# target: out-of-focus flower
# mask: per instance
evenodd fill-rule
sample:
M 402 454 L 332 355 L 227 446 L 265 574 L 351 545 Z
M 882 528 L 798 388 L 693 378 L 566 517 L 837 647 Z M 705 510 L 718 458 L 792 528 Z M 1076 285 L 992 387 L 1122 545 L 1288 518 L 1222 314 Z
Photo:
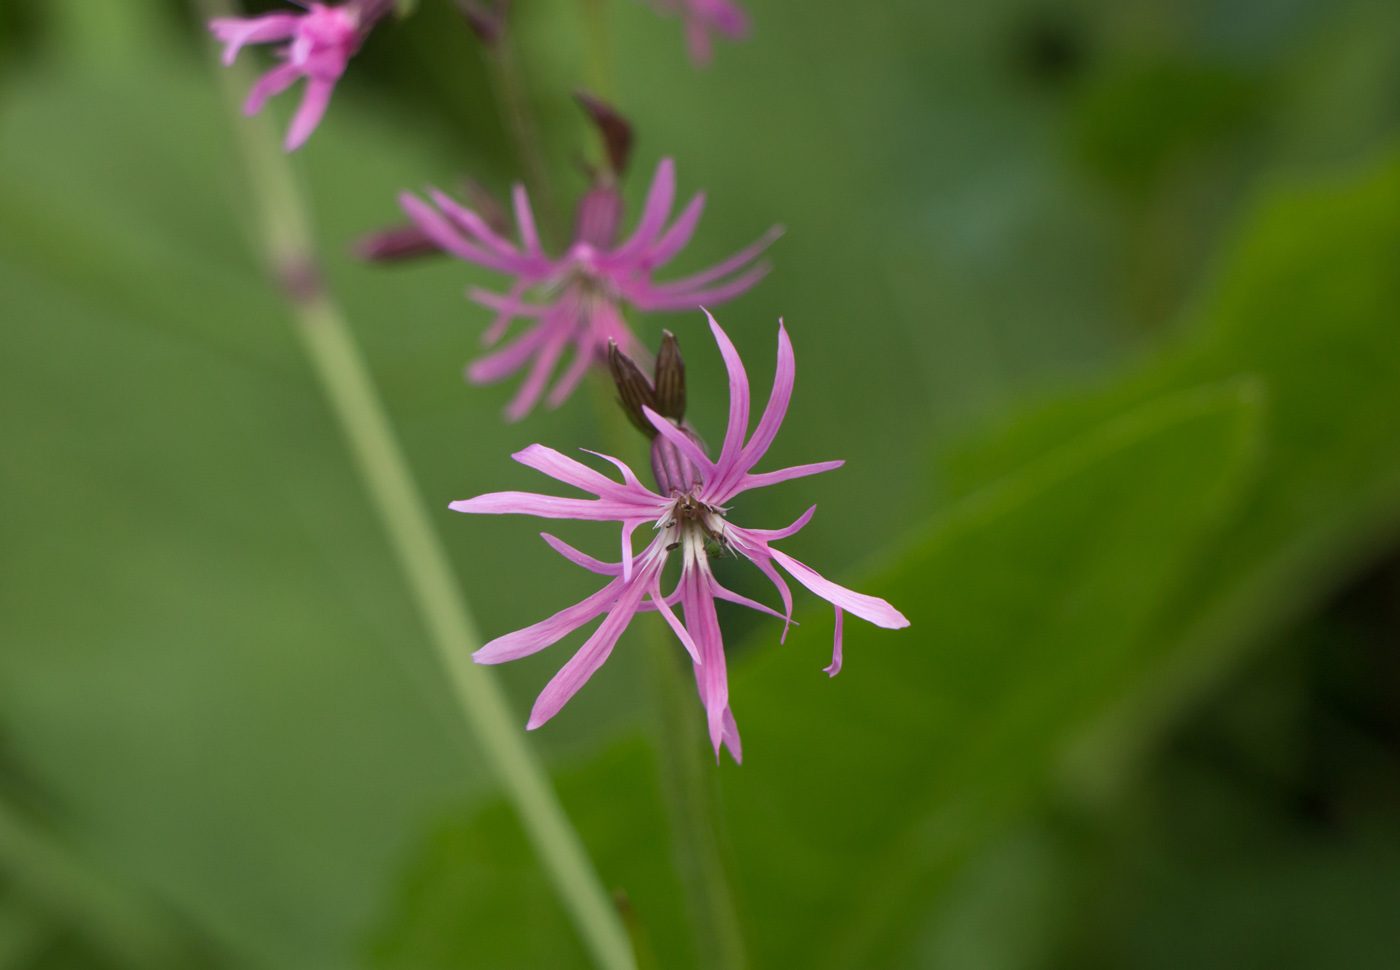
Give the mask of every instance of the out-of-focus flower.
M 338 7 L 316 2 L 305 3 L 305 13 L 277 13 L 251 18 L 217 18 L 208 27 L 224 46 L 223 63 L 231 66 L 244 45 L 286 42 L 275 53 L 284 62 L 263 75 L 253 87 L 243 107 L 246 115 L 258 114 L 269 98 L 286 90 L 303 77 L 307 79 L 305 92 L 287 133 L 284 146 L 290 152 L 304 144 L 323 118 L 338 80 L 376 21 L 392 8 L 393 0 L 354 0 Z
M 747 291 L 768 272 L 768 265 L 754 262 L 782 231 L 777 226 L 749 246 L 711 268 L 677 280 L 658 283 L 652 277 L 688 244 L 704 211 L 705 195 L 698 192 L 668 227 L 675 196 L 675 171 L 671 158 L 658 164 L 640 219 L 632 235 L 619 245 L 616 241 L 623 211 L 623 201 L 610 178 L 586 193 L 578 205 L 573 242 L 561 258 L 552 258 L 543 251 L 526 190 L 518 183 L 512 191 L 520 246 L 493 229 L 479 214 L 436 189 L 429 192 L 431 204 L 408 192 L 401 196 L 402 207 L 418 228 L 444 250 L 462 259 L 515 278 L 505 294 L 472 287 L 468 296 L 498 314 L 481 339 L 487 347 L 499 342 L 516 318 L 529 319 L 532 325 L 504 347 L 472 362 L 465 373 L 473 383 L 492 383 L 528 366 L 528 375 L 505 411 L 508 421 L 526 416 L 539 400 L 567 349 L 573 348 L 573 359 L 549 392 L 547 403 L 555 408 L 572 393 L 592 365 L 604 365 L 610 340 L 634 357 L 645 354 L 622 316 L 623 303 L 642 311 L 677 311 L 722 303 Z
M 685 25 L 688 49 L 692 60 L 699 64 L 708 64 L 713 56 L 711 33 L 717 33 L 731 40 L 739 40 L 746 37 L 750 27 L 749 18 L 742 8 L 729 0 L 651 0 L 653 6 L 663 12 L 680 17 Z
M 742 759 L 741 742 L 729 703 L 724 650 L 714 600 L 725 599 L 791 621 L 792 595 L 777 566 L 836 608 L 833 660 L 825 671 L 833 677 L 841 667 L 843 610 L 886 628 L 907 627 L 907 619 L 886 601 L 841 587 L 770 544 L 794 534 L 810 521 L 816 507 L 782 530 L 745 529 L 728 523 L 728 502 L 743 491 L 837 468 L 840 460 L 757 473 L 751 471 L 770 446 L 785 415 L 793 386 L 795 367 L 791 343 L 780 321 L 777 369 L 771 397 L 753 434 L 745 443 L 750 411 L 749 385 L 739 354 L 712 316 L 709 321 L 729 372 L 730 406 L 728 425 L 718 460 L 709 459 L 699 439 L 683 421 L 684 380 L 673 338 L 664 343 L 652 383 L 628 360 L 615 353 L 613 367 L 625 408 L 637 424 L 645 423 L 653 435 L 652 464 L 659 491 L 648 490 L 624 462 L 602 455 L 622 473 L 622 483 L 538 443 L 513 456 L 517 461 L 594 495 L 595 499 L 567 498 L 520 492 L 490 493 L 450 504 L 452 509 L 468 513 L 515 514 L 621 523 L 621 562 L 601 562 L 544 533 L 542 538 L 568 560 L 611 579 L 599 592 L 543 621 L 491 641 L 473 655 L 478 663 L 498 663 L 535 654 L 596 617 L 607 614 L 597 629 L 549 683 L 535 702 L 527 727 L 533 730 L 550 719 L 604 662 L 637 611 L 659 609 L 690 654 L 716 757 L 723 743 L 737 762 Z M 785 610 L 782 614 L 720 586 L 710 568 L 710 550 L 747 557 L 776 585 Z M 679 551 L 683 568 L 675 591 L 662 594 L 662 571 L 672 551 Z M 654 538 L 639 555 L 632 555 L 632 534 L 642 525 L 652 526 Z M 679 603 L 684 621 L 673 610 Z

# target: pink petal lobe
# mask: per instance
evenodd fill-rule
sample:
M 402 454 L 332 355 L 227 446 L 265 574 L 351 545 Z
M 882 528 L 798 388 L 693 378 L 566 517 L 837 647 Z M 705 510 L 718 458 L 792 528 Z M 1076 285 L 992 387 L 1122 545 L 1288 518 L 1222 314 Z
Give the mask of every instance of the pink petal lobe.
M 767 486 L 793 479 L 821 473 L 837 469 L 844 465 L 844 460 L 835 460 L 790 467 L 770 472 L 743 475 L 738 490 L 745 490 Z
M 484 494 L 468 499 L 448 503 L 452 511 L 476 514 L 523 514 L 546 518 L 597 521 L 621 521 L 635 516 L 637 509 L 634 503 L 611 500 L 564 498 L 525 492 L 506 491 Z
M 334 91 L 336 81 L 310 77 L 303 98 L 289 128 L 284 144 L 285 151 L 290 152 L 299 148 L 304 144 L 319 125 L 327 109 Z
M 607 563 L 589 556 L 557 538 L 547 533 L 540 533 L 541 537 L 556 551 L 571 562 L 597 574 L 613 576 L 620 576 L 622 572 L 621 564 Z
M 675 169 L 673 160 L 668 157 L 659 161 L 644 206 L 643 213 L 633 234 L 615 253 L 635 256 L 638 252 L 650 246 L 668 218 L 674 202 L 675 190 Z
M 834 677 L 840 672 L 842 665 L 842 640 L 843 612 L 840 607 L 835 607 L 834 642 L 832 663 L 822 670 L 830 677 Z
M 593 634 L 546 686 L 537 699 L 527 724 L 527 730 L 535 730 L 553 717 L 607 659 L 620 636 L 636 613 L 641 599 L 646 592 L 645 583 L 635 582 L 626 586 L 605 620 Z
M 600 590 L 579 603 L 569 607 L 544 620 L 522 629 L 494 639 L 473 653 L 473 662 L 490 665 L 514 660 L 539 652 L 611 608 L 624 587 L 623 581 L 615 579 Z
M 697 227 L 704 210 L 706 199 L 705 193 L 701 192 L 695 195 L 675 221 L 642 258 L 648 268 L 655 269 L 666 265 L 689 243 Z
M 716 475 L 721 481 L 725 479 L 729 470 L 738 462 L 748 425 L 750 396 L 747 376 L 737 350 L 709 311 L 704 310 L 712 332 L 718 344 L 728 373 L 730 389 L 730 406 L 728 424 L 720 455 L 716 465 Z
M 251 116 L 258 114 L 264 107 L 268 99 L 288 89 L 301 77 L 301 73 L 295 66 L 283 64 L 265 73 L 253 86 L 243 106 L 244 115 Z
M 623 484 L 612 480 L 600 472 L 541 444 L 533 444 L 511 456 L 514 460 L 562 482 L 594 494 L 620 501 L 637 501 L 645 517 L 656 518 L 656 510 L 664 501 L 639 485 Z
M 909 621 L 896 609 L 883 599 L 855 592 L 826 579 L 804 564 L 778 550 L 769 548 L 771 555 L 791 575 L 810 590 L 830 603 L 882 628 L 897 629 L 909 626 Z

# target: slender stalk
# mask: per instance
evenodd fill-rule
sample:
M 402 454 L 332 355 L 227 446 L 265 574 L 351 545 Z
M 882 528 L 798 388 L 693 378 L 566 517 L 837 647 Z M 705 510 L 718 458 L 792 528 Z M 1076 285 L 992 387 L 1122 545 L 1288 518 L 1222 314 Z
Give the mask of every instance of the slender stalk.
M 613 96 L 614 83 L 611 38 L 607 17 L 606 0 L 580 0 L 587 39 L 587 71 L 592 92 L 609 101 Z
M 672 838 L 673 857 L 686 901 L 699 964 L 705 970 L 742 970 L 747 963 L 739 920 L 722 857 L 718 835 L 716 773 L 707 736 L 701 731 L 702 713 L 692 682 L 687 684 L 688 662 L 683 649 L 658 613 L 638 614 L 634 621 L 645 651 L 644 670 L 652 710 L 653 734 L 659 753 L 658 770 Z M 635 467 L 648 467 L 649 457 L 639 445 L 643 440 L 616 404 L 614 387 L 605 374 L 595 371 L 592 394 L 598 420 L 613 453 Z
M 543 228 L 549 241 L 559 247 L 565 240 L 565 231 L 558 200 L 554 193 L 533 110 L 517 64 L 512 46 L 515 32 L 508 23 L 500 36 L 484 44 L 485 57 L 491 72 L 494 93 L 512 139 L 530 191 L 542 218 Z
M 626 929 L 538 760 L 534 757 L 495 677 L 470 659 L 481 640 L 446 553 L 433 528 L 385 410 L 342 311 L 321 280 L 308 219 L 292 173 L 265 118 L 237 125 L 239 147 L 259 218 L 264 256 L 287 296 L 298 334 L 337 418 L 469 728 L 518 813 L 527 837 L 596 965 L 605 970 L 635 970 L 635 961 Z M 234 106 L 247 79 L 238 72 L 225 72 L 225 91 Z M 228 14 L 229 0 L 194 0 L 205 15 Z

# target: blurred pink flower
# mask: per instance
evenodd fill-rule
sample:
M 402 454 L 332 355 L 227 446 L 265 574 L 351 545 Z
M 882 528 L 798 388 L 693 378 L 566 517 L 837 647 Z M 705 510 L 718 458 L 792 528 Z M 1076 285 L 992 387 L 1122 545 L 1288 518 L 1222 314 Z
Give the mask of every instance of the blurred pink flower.
M 571 363 L 551 389 L 546 403 L 555 408 L 572 393 L 592 365 L 605 362 L 609 341 L 615 341 L 628 354 L 643 355 L 621 312 L 624 302 L 642 311 L 677 311 L 722 303 L 747 291 L 768 272 L 768 266 L 754 262 L 782 231 L 776 226 L 748 247 L 708 269 L 677 280 L 657 284 L 651 277 L 689 243 L 704 209 L 705 195 L 698 192 L 667 228 L 675 197 L 674 163 L 668 157 L 659 163 L 640 219 L 630 239 L 615 244 L 624 206 L 620 194 L 609 184 L 586 192 L 578 207 L 573 243 L 561 258 L 553 259 L 543 251 L 527 194 L 519 183 L 512 190 L 520 247 L 496 232 L 479 214 L 436 189 L 429 192 L 433 205 L 408 192 L 401 194 L 402 208 L 417 226 L 442 249 L 464 260 L 515 277 L 506 294 L 473 287 L 468 296 L 498 314 L 481 339 L 489 348 L 502 338 L 516 318 L 529 318 L 534 324 L 504 347 L 472 362 L 465 373 L 472 383 L 493 383 L 529 365 L 529 373 L 504 413 L 509 421 L 519 420 L 534 408 L 567 348 L 574 348 Z M 537 291 L 541 302 L 527 302 L 528 292 Z
M 231 66 L 244 45 L 288 41 L 275 52 L 284 62 L 263 75 L 251 90 L 243 108 L 246 115 L 259 113 L 269 98 L 283 92 L 304 76 L 307 80 L 305 93 L 288 131 L 283 147 L 289 152 L 301 147 L 320 123 L 338 81 L 374 23 L 393 5 L 385 0 L 356 0 L 335 8 L 319 2 L 305 3 L 305 13 L 276 13 L 253 18 L 221 18 L 210 21 L 209 28 L 224 46 L 223 63 Z
M 708 64 L 712 57 L 712 42 L 711 33 L 718 33 L 732 40 L 740 40 L 747 36 L 750 26 L 748 16 L 738 5 L 728 0 L 652 0 L 653 5 L 660 10 L 680 17 L 684 22 L 690 55 L 695 64 Z
M 710 461 L 694 432 L 644 403 L 636 406 L 655 429 L 652 464 L 660 493 L 647 489 L 623 462 L 601 455 L 621 472 L 622 483 L 538 443 L 513 456 L 517 461 L 594 495 L 596 499 L 566 498 L 519 492 L 490 493 L 449 505 L 458 512 L 621 522 L 621 562 L 601 562 L 544 533 L 544 540 L 568 560 L 611 579 L 599 592 L 543 621 L 491 641 L 473 655 L 477 663 L 494 664 L 534 654 L 604 613 L 601 625 L 547 685 L 535 703 L 527 727 L 534 730 L 554 716 L 605 661 L 619 637 L 639 610 L 659 609 L 690 654 L 716 757 L 724 743 L 737 763 L 742 757 L 741 742 L 729 703 L 724 650 L 713 600 L 721 598 L 791 621 L 792 592 L 774 564 L 836 608 L 833 660 L 826 672 L 833 677 L 840 670 L 843 609 L 886 629 L 909 626 L 905 617 L 884 600 L 842 588 L 769 544 L 797 533 L 812 518 L 815 506 L 784 530 L 743 529 L 728 523 L 726 503 L 743 491 L 837 468 L 840 460 L 757 473 L 751 471 L 770 446 L 786 414 L 796 371 L 791 343 L 780 321 L 777 368 L 772 393 L 755 431 L 745 444 L 750 408 L 749 383 L 737 351 L 712 316 L 709 321 L 729 372 L 730 408 L 728 425 L 718 461 Z M 781 614 L 720 586 L 709 566 L 709 546 L 748 558 L 775 584 L 786 611 Z M 662 573 L 670 553 L 679 549 L 683 566 L 677 588 L 668 595 L 661 592 Z M 643 525 L 652 525 L 655 537 L 638 556 L 632 555 L 632 533 Z M 684 623 L 672 609 L 678 603 L 684 612 Z

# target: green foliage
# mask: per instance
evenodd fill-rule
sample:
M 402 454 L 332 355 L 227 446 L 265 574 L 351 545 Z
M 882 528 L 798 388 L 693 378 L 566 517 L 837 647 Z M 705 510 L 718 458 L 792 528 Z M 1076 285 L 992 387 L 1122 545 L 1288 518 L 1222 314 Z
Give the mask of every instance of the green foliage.
M 1008 38 L 1043 29 L 1032 4 L 751 4 L 758 32 L 702 73 L 684 63 L 678 25 L 629 0 L 612 4 L 619 103 L 640 131 L 634 203 L 657 156 L 676 155 L 683 190 L 708 189 L 707 218 L 681 273 L 784 221 L 773 278 L 722 315 L 760 387 L 770 371 L 774 319 L 785 314 L 799 354 L 797 395 L 773 463 L 850 458 L 843 472 L 744 500 L 744 523 L 775 526 L 815 499 L 821 515 L 784 547 L 828 574 L 875 554 L 851 584 L 891 599 L 914 623 L 895 634 L 847 618 L 846 670 L 829 682 L 830 612 L 801 599 L 803 625 L 779 648 L 774 621 L 725 612 L 746 765 L 721 769 L 729 861 L 755 967 L 955 965 L 1023 916 L 1031 941 L 995 950 L 1003 966 L 1029 966 L 1076 932 L 1068 953 L 1153 966 L 1146 941 L 1171 936 L 1177 966 L 1197 960 L 1207 933 L 1234 934 L 1238 964 L 1263 951 L 1270 927 L 1319 906 L 1311 881 L 1363 906 L 1367 884 L 1394 885 L 1394 841 L 1386 831 L 1336 850 L 1279 836 L 1262 878 L 1181 853 L 1235 803 L 1168 758 L 1140 791 L 1130 781 L 1144 751 L 1193 699 L 1395 537 L 1400 518 L 1399 166 L 1352 174 L 1392 124 L 1394 10 L 1349 5 L 1315 51 L 1289 18 L 1245 57 L 1206 28 L 1144 58 L 1130 17 L 1086 4 L 1053 74 L 1028 72 Z M 461 732 L 389 555 L 272 292 L 250 254 L 226 121 L 202 63 L 153 50 L 106 62 L 99 20 L 65 35 L 33 3 L 0 9 L 0 42 L 35 66 L 0 73 L 0 617 L 0 725 L 33 794 L 23 797 L 65 859 L 25 878 L 19 855 L 1 853 L 0 929 L 13 967 L 138 965 L 102 927 L 134 899 L 237 966 L 418 968 L 583 965 L 580 947 Z M 501 188 L 516 171 L 470 37 L 443 3 L 376 33 L 299 164 L 312 190 L 332 283 L 344 299 L 485 631 L 496 635 L 583 596 L 592 582 L 531 539 L 532 526 L 447 515 L 446 501 L 490 489 L 543 486 L 505 456 L 527 443 L 602 445 L 579 406 L 503 428 L 496 417 L 511 388 L 463 389 L 458 375 L 486 315 L 460 302 L 461 285 L 489 279 L 444 262 L 382 272 L 354 266 L 342 254 L 356 234 L 397 220 L 392 190 L 474 174 Z M 536 742 L 558 763 L 561 794 L 610 887 L 624 891 L 656 966 L 688 968 L 695 953 L 643 723 L 635 645 L 628 642 Z M 585 132 L 565 95 L 582 73 L 578 3 L 550 0 L 524 10 L 518 53 L 541 111 L 562 199 L 581 183 L 567 165 Z M 1183 330 L 1123 376 L 1103 375 L 1122 350 L 1124 240 L 1182 259 L 1153 319 L 1174 320 L 1195 293 Z M 1098 390 L 1046 393 L 954 453 L 931 447 L 1038 381 L 1088 371 Z M 1065 795 L 1111 819 L 1083 856 L 1044 844 L 1042 806 Z M 640 321 L 680 333 L 694 389 L 719 386 L 720 365 L 692 318 Z M 502 670 L 522 712 L 569 645 Z M 1212 215 L 1183 238 L 1151 212 L 1176 209 L 1181 168 Z M 1259 195 L 1253 175 L 1277 159 L 1322 158 L 1344 175 L 1297 174 Z M 60 869 L 126 903 L 88 905 L 41 889 Z M 723 395 L 693 391 L 695 420 L 711 435 L 722 421 Z M 1360 932 L 1375 922 L 1318 919 L 1317 940 Z M 736 572 L 728 582 L 766 600 L 762 580 Z M 1256 733 L 1275 742 L 1293 736 L 1275 719 Z M 1212 259 L 1220 226 L 1230 227 L 1228 258 Z M 1090 883 L 1080 912 L 1062 887 Z

